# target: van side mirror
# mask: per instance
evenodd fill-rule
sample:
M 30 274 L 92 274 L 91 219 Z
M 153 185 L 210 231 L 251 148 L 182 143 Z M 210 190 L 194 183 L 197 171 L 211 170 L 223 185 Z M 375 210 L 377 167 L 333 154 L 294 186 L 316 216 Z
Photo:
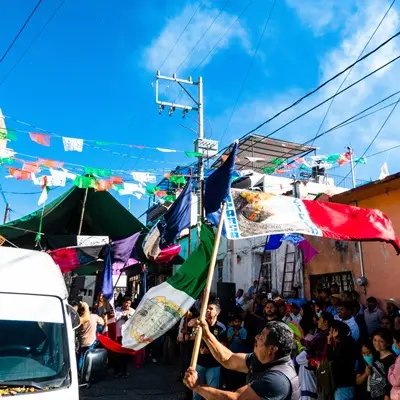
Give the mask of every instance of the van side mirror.
M 91 383 L 97 382 L 105 378 L 107 372 L 108 356 L 107 350 L 100 348 L 95 348 L 86 352 L 84 357 L 83 362 L 82 368 L 80 372 L 80 386 L 92 385 Z
M 76 312 L 74 308 L 67 304 L 67 310 L 69 317 L 70 315 L 72 325 L 72 329 L 75 330 L 80 327 L 80 317 L 78 313 Z

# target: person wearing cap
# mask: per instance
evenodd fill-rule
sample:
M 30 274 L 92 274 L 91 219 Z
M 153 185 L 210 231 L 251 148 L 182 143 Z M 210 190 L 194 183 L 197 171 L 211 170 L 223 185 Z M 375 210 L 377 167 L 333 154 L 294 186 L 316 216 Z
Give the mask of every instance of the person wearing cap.
M 374 297 L 369 297 L 367 300 L 367 307 L 365 311 L 364 312 L 364 316 L 366 324 L 367 324 L 368 332 L 370 336 L 376 331 L 380 329 L 381 321 L 382 317 L 384 316 L 384 312 L 378 307 L 377 299 Z
M 399 315 L 400 306 L 400 302 L 397 301 L 393 298 L 389 298 L 387 301 L 386 299 L 387 315 L 394 319 L 395 317 Z
M 332 314 L 332 316 L 336 316 L 338 312 L 337 310 L 338 306 L 338 304 L 340 301 L 340 295 L 338 294 L 331 294 L 330 299 L 331 305 L 327 307 L 326 312 L 328 312 Z

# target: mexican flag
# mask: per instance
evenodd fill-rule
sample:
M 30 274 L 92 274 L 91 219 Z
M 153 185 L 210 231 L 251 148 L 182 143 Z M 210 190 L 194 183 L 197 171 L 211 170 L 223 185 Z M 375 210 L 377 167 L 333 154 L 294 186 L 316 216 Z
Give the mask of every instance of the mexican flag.
M 157 286 L 150 289 L 144 296 L 131 319 L 128 320 L 122 328 L 122 343 L 123 347 L 135 350 L 138 350 L 142 348 L 164 334 L 180 321 L 183 316 L 192 306 L 204 288 L 207 279 L 208 267 L 210 262 L 213 249 L 214 239 L 214 234 L 212 228 L 203 223 L 200 234 L 200 244 L 196 250 L 190 255 L 178 271 L 169 279 L 165 282 Z

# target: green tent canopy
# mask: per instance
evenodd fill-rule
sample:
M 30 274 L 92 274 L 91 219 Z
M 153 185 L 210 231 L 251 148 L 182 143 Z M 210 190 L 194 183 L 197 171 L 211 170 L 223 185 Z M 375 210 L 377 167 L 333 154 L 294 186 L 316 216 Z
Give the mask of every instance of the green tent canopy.
M 41 209 L 19 219 L 0 226 L 0 234 L 19 247 L 35 249 L 35 240 L 36 234 L 40 229 L 40 222 L 43 211 L 41 243 L 45 243 L 46 235 L 78 235 L 79 226 L 86 189 L 82 189 L 74 187 Z M 129 236 L 140 231 L 145 234 L 148 229 L 109 193 L 105 191 L 94 191 L 94 189 L 88 189 L 81 235 L 100 236 L 107 236 L 115 239 Z

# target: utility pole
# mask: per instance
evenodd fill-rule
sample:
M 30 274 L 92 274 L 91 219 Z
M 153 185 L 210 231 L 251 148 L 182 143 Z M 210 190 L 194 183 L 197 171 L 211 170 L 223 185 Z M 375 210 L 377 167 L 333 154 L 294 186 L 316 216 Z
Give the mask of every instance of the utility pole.
M 350 164 L 352 179 L 352 183 L 353 189 L 356 188 L 356 181 L 355 168 L 353 156 L 353 150 L 351 146 L 348 146 L 347 149 L 349 153 L 350 157 Z M 360 267 L 361 277 L 364 279 L 365 275 L 362 250 L 361 242 L 359 240 L 356 245 L 357 245 L 357 249 L 359 253 L 359 257 Z M 364 294 L 366 290 L 365 286 L 364 285 Z
M 4 217 L 4 222 L 2 223 L 6 224 L 8 221 L 9 217 L 10 207 L 9 203 L 6 203 L 6 205 Z
M 204 147 L 204 119 L 203 96 L 203 84 L 202 77 L 199 77 L 197 82 L 194 82 L 190 76 L 187 80 L 177 78 L 175 73 L 172 77 L 166 76 L 162 76 L 159 71 L 157 71 L 156 78 L 156 102 L 159 106 L 159 114 L 161 114 L 165 107 L 168 107 L 168 115 L 171 116 L 176 109 L 182 109 L 183 113 L 182 117 L 184 118 L 189 111 L 194 110 L 198 112 L 198 136 L 195 142 L 195 152 L 200 152 Z M 181 88 L 191 99 L 195 104 L 195 106 L 184 104 L 176 104 L 172 102 L 159 100 L 159 80 L 171 81 L 177 83 Z M 203 202 L 204 170 L 204 151 L 202 156 L 198 158 L 198 170 L 200 194 L 199 201 L 199 215 L 204 216 Z M 191 93 L 186 89 L 185 85 L 197 86 L 198 91 L 196 100 Z

